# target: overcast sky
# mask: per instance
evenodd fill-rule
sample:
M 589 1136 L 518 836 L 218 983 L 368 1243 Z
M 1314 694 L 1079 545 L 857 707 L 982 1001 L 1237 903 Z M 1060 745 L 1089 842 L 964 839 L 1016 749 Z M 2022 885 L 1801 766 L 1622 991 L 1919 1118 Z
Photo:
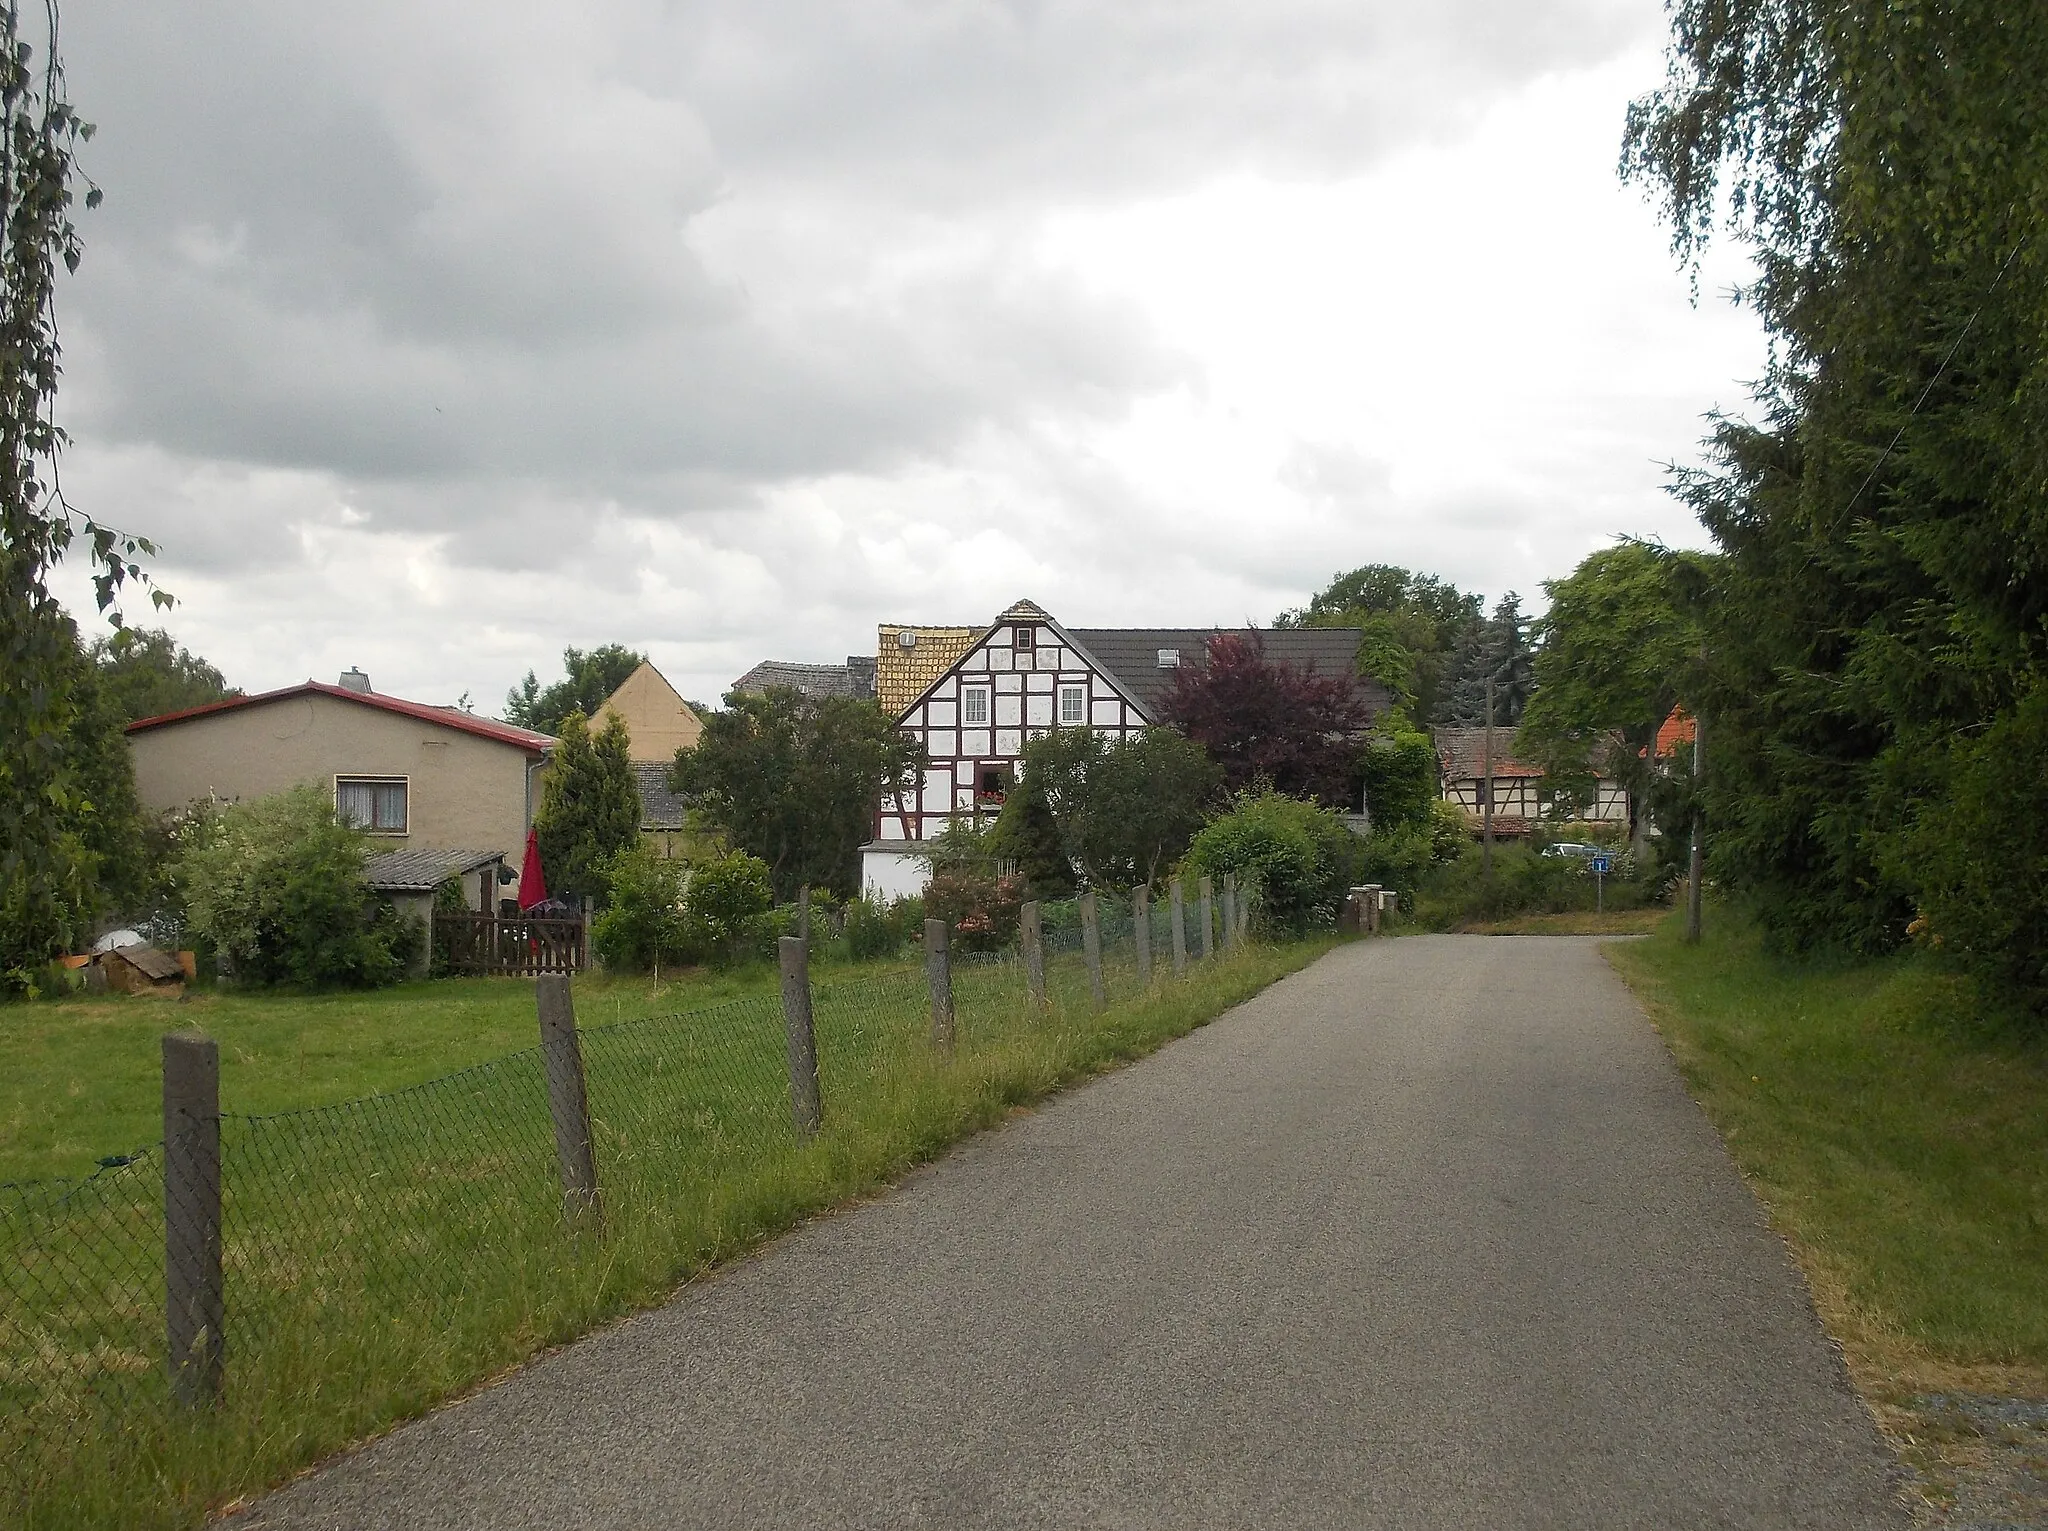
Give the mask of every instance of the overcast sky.
M 1752 320 L 1716 297 L 1738 273 L 1708 269 L 1696 309 L 1649 206 L 1614 176 L 1625 103 L 1659 79 L 1666 21 L 1656 0 L 761 0 L 298 4 L 68 0 L 63 15 L 73 100 L 100 127 L 85 160 L 107 201 L 84 219 L 86 262 L 62 293 L 68 496 L 98 518 L 158 540 L 173 632 L 252 691 L 362 666 L 380 691 L 494 710 L 527 667 L 551 679 L 564 644 L 643 647 L 686 694 L 713 700 L 756 659 L 834 660 L 872 648 L 877 621 L 981 623 L 1022 595 L 1078 626 L 1264 622 L 1358 563 L 1399 562 L 1487 593 L 1537 588 L 1617 533 L 1700 540 L 1662 490 L 1663 462 L 1693 458 L 1708 409 L 1741 407 L 1762 351 Z

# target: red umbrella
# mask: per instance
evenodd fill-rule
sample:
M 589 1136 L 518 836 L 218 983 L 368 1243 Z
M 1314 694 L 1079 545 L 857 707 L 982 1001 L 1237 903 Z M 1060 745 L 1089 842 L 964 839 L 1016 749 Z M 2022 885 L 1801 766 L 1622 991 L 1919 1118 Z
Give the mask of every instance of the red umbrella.
M 536 831 L 530 828 L 518 887 L 517 902 L 522 913 L 547 900 L 548 895 L 545 883 Z

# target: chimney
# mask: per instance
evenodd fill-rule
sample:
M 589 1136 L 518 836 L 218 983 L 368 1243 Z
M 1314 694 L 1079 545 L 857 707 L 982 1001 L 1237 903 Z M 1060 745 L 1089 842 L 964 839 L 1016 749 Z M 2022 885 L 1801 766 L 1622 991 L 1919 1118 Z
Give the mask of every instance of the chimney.
M 353 667 L 340 675 L 338 685 L 343 689 L 366 694 L 371 692 L 370 678 L 359 669 Z

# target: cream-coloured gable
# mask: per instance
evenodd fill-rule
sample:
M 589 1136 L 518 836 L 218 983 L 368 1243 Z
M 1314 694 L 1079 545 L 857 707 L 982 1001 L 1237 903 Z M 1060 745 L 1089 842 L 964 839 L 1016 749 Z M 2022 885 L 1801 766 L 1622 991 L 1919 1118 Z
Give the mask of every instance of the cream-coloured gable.
M 704 725 L 688 704 L 652 664 L 644 661 L 603 704 L 598 722 L 601 726 L 605 712 L 615 712 L 624 719 L 630 739 L 629 758 L 636 763 L 667 763 L 681 750 L 695 747 Z

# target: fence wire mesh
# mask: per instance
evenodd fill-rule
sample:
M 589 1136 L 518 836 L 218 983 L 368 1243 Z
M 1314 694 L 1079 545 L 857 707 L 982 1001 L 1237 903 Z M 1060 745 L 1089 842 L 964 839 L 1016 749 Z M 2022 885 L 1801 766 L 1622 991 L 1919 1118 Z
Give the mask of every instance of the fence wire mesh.
M 781 1186 L 795 1205 L 824 1174 L 793 1119 L 783 1003 L 769 993 L 578 1030 L 600 1194 L 597 1226 L 567 1218 L 542 1055 L 538 1047 L 388 1094 L 273 1115 L 220 1115 L 220 1218 L 225 1392 L 218 1413 L 254 1423 L 275 1407 L 324 1408 L 342 1439 L 470 1381 L 616 1307 L 616 1299 L 740 1245 L 776 1221 L 759 1191 Z M 166 1334 L 164 1146 L 110 1159 L 84 1181 L 0 1185 L 0 1521 L 65 1490 L 89 1436 L 138 1453 L 158 1452 L 188 1417 L 171 1404 Z M 935 1049 L 927 968 L 910 964 L 814 982 L 812 1010 L 826 1132 L 889 1134 L 945 1092 L 949 1071 L 1057 1054 L 1060 1035 L 1143 993 L 1132 908 L 1106 898 L 1100 903 L 1100 1001 L 1075 905 L 1049 907 L 1043 935 L 1044 1003 L 1032 999 L 1020 949 L 951 953 L 955 1048 Z M 1171 913 L 1162 899 L 1149 910 L 1153 986 L 1171 979 Z M 1192 898 L 1183 932 L 1191 965 L 1201 954 Z

